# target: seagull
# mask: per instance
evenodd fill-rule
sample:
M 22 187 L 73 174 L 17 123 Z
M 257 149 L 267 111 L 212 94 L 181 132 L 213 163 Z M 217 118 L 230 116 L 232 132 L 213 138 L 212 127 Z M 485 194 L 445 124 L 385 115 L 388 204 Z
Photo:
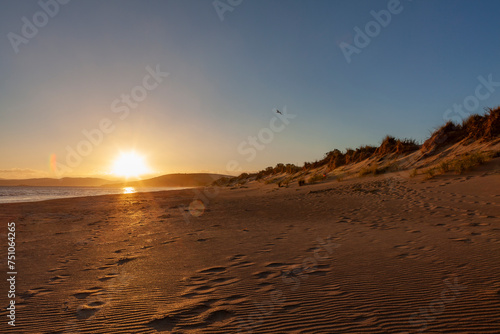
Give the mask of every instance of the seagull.
M 282 114 L 277 108 L 276 112 L 282 115 Z

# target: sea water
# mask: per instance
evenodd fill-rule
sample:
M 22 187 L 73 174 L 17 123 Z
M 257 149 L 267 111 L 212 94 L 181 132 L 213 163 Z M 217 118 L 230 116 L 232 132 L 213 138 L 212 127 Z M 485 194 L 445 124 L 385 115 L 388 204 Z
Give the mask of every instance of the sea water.
M 183 189 L 184 188 L 160 187 L 150 187 L 136 188 L 132 187 L 118 188 L 90 187 L 51 187 L 29 186 L 0 186 L 0 203 L 29 202 L 41 201 L 45 200 L 63 198 L 79 197 L 94 196 L 112 194 L 119 194 L 141 192 L 148 192 Z

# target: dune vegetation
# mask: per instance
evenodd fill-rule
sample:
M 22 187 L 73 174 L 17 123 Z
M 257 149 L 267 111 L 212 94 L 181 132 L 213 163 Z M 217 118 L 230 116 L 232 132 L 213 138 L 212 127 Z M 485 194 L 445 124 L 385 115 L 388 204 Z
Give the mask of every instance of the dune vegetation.
M 337 149 L 327 152 L 322 159 L 311 162 L 306 162 L 301 166 L 279 163 L 274 167 L 268 167 L 256 173 L 244 173 L 236 177 L 225 177 L 216 181 L 213 185 L 242 185 L 249 181 L 262 181 L 267 184 L 276 183 L 279 187 L 286 186 L 295 181 L 300 185 L 316 183 L 334 176 L 339 181 L 351 175 L 362 176 L 375 175 L 404 170 L 410 170 L 410 176 L 414 177 L 420 174 L 426 174 L 428 179 L 447 172 L 461 173 L 471 170 L 498 155 L 498 150 L 493 146 L 492 151 L 482 152 L 483 146 L 478 150 L 472 143 L 490 143 L 497 144 L 500 136 L 500 106 L 493 109 L 488 107 L 483 115 L 475 114 L 468 117 L 458 124 L 450 121 L 435 129 L 421 146 L 415 139 L 404 138 L 402 139 L 387 135 L 378 146 L 363 145 L 355 149 L 347 148 L 343 151 Z M 467 148 L 465 153 L 458 153 L 445 160 L 441 158 L 432 158 L 448 148 L 457 144 L 461 147 Z M 359 164 L 358 169 L 345 173 L 346 167 Z M 405 164 L 398 163 L 403 160 Z

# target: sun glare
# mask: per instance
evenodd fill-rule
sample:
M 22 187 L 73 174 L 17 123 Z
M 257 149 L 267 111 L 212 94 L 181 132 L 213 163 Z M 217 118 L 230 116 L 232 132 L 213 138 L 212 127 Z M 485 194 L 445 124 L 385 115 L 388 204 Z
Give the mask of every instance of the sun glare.
M 150 168 L 146 164 L 143 157 L 134 152 L 128 152 L 124 153 L 121 153 L 119 157 L 115 160 L 112 169 L 112 174 L 117 176 L 128 177 L 137 177 L 151 172 Z

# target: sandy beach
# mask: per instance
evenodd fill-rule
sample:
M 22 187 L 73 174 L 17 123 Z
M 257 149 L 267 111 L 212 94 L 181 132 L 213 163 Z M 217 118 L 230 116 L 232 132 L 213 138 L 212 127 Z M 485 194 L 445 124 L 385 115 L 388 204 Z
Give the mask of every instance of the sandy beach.
M 445 175 L 429 180 L 403 177 L 391 174 L 343 181 L 328 181 L 313 185 L 282 187 L 253 181 L 240 188 L 229 187 L 150 193 L 114 195 L 1 205 L 2 237 L 7 238 L 7 222 L 16 222 L 16 249 L 17 267 L 15 328 L 6 325 L 7 310 L 1 310 L 0 332 L 20 333 L 393 333 L 500 333 L 500 228 L 499 157 L 474 172 L 457 175 Z M 9 290 L 5 278 L 1 285 L 2 291 Z M 7 244 L 2 242 L 2 255 L 7 253 Z M 6 268 L 6 259 L 2 257 L 2 267 Z
M 301 0 L 164 0 L 160 1 L 36 0 L 4 0 L 0 12 L 0 218 L 0 334 L 196 334 L 200 333 L 341 334 L 500 334 L 500 84 L 499 1 Z

